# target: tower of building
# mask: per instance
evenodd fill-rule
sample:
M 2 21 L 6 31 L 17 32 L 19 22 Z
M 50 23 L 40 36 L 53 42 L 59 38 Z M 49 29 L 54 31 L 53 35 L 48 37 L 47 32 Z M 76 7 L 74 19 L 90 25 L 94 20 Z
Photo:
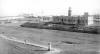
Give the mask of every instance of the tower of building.
M 88 12 L 85 12 L 84 15 L 86 17 L 90 16 L 89 15 Z
M 68 12 L 68 16 L 71 16 L 71 11 L 72 13 L 71 7 L 69 7 Z

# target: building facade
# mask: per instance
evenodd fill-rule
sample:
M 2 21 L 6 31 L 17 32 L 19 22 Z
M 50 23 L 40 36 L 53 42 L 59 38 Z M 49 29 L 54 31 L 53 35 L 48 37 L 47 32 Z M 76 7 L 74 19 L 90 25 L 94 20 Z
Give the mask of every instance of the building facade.
M 100 26 L 100 15 L 94 15 L 93 17 L 93 21 L 95 26 Z
M 54 16 L 53 18 L 53 22 L 58 23 L 62 23 L 70 25 L 76 25 L 74 24 L 84 25 L 82 26 L 88 25 L 88 17 L 80 16 Z

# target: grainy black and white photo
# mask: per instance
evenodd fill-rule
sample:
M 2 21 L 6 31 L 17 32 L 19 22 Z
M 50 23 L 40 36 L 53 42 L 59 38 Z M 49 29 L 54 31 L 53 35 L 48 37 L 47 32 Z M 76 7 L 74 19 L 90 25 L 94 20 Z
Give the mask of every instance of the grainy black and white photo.
M 0 54 L 100 54 L 100 0 L 0 0 Z

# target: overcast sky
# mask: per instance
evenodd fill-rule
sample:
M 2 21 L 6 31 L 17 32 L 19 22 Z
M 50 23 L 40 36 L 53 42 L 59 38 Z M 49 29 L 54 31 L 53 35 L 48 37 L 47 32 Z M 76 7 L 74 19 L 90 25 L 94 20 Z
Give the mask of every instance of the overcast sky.
M 28 14 L 33 13 L 35 15 L 67 15 L 68 11 L 68 10 L 69 5 L 72 9 L 72 14 L 75 15 L 79 15 L 84 13 L 85 12 L 89 12 L 89 14 L 93 14 L 100 13 L 100 0 L 0 0 L 0 16 L 12 16 L 25 13 L 30 13 Z

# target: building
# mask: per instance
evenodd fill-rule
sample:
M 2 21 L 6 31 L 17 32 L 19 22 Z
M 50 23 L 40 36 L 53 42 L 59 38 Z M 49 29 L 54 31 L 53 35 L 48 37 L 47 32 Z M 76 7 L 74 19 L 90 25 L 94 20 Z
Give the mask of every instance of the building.
M 89 16 L 88 19 L 88 25 L 86 26 L 93 26 L 94 24 L 94 20 L 93 16 Z
M 41 18 L 40 16 L 40 21 L 43 22 L 49 22 L 53 21 L 52 17 L 42 16 Z
M 93 22 L 95 26 L 100 26 L 100 15 L 94 15 L 93 18 Z
M 52 20 L 53 18 L 52 22 L 55 23 L 62 23 L 64 18 L 63 16 L 52 16 Z
M 90 15 L 89 14 L 88 19 L 85 20 L 87 20 L 87 24 L 89 25 L 86 26 L 100 26 L 100 15 Z
M 53 16 L 53 22 L 57 23 L 61 23 L 69 25 L 76 25 L 76 24 L 84 26 L 88 25 L 88 17 L 80 16 Z
M 47 22 L 51 22 L 52 21 L 52 17 L 43 16 L 39 16 L 37 17 L 33 17 L 29 18 L 31 17 L 21 19 L 17 19 L 20 21 L 24 21 L 34 23 L 40 23 Z
M 85 12 L 83 16 L 86 17 L 90 16 L 89 15 L 88 12 Z

